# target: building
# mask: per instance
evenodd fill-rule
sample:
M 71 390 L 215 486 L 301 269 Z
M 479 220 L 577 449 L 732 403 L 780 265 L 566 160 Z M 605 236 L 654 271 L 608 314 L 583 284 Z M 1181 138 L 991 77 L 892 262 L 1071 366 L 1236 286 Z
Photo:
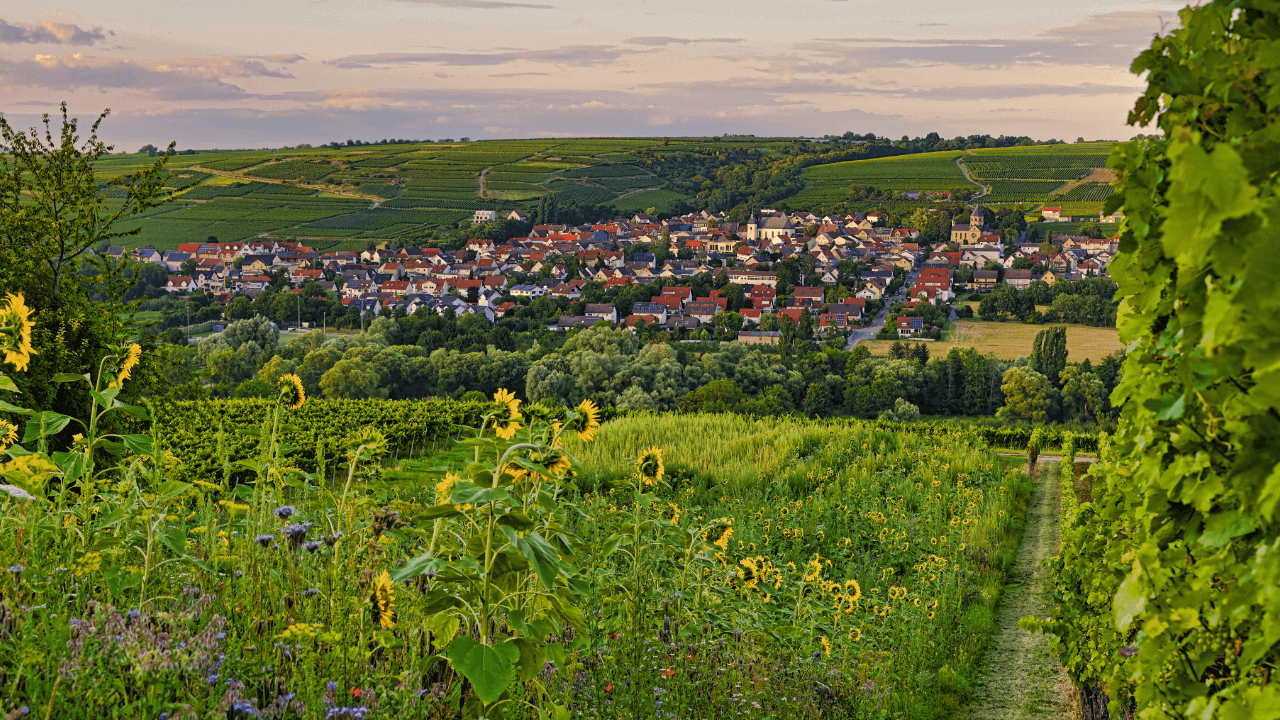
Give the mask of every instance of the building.
M 1026 270 L 1008 269 L 1005 275 L 1005 284 L 1017 289 L 1027 289 L 1033 281 L 1032 270 Z
M 738 341 L 744 344 L 771 345 L 777 345 L 780 343 L 781 331 L 742 331 L 738 333 Z
M 496 220 L 496 211 L 490 210 L 477 210 L 473 212 L 472 224 L 479 224 Z
M 587 304 L 585 310 L 586 317 L 595 321 L 606 320 L 612 323 L 616 324 L 618 319 L 616 308 L 613 304 Z
M 1041 213 L 1044 220 L 1050 222 L 1056 222 L 1061 221 L 1061 207 L 1042 207 Z
M 999 276 L 999 272 L 994 270 L 976 270 L 973 274 L 973 288 L 981 292 L 993 290 L 997 283 Z
M 923 332 L 923 318 L 917 317 L 899 317 L 897 321 L 897 332 L 899 337 L 916 336 Z

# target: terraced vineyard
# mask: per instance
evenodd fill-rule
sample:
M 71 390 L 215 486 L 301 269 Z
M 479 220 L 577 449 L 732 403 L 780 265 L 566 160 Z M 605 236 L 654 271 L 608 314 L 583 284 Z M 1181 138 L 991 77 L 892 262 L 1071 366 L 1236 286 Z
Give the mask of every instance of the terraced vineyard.
M 330 247 L 362 246 L 367 239 L 388 240 L 464 223 L 474 210 L 491 209 L 504 213 L 515 208 L 530 210 L 546 195 L 577 205 L 618 203 L 619 213 L 668 206 L 688 196 L 664 188 L 666 181 L 636 164 L 628 151 L 662 145 L 662 139 L 580 139 L 576 140 L 524 140 L 457 143 L 413 143 L 253 151 L 203 152 L 176 156 L 170 161 L 171 179 L 168 186 L 178 193 L 176 202 L 132 222 L 126 229 L 141 227 L 142 233 L 129 239 L 128 245 L 151 245 L 162 250 L 213 237 L 225 242 L 261 236 L 315 240 L 334 237 Z M 117 155 L 100 162 L 98 170 L 106 179 L 154 161 L 146 155 Z
M 1110 173 L 1104 169 L 1111 146 L 1105 143 L 1081 143 L 1077 144 L 976 150 L 964 156 L 962 163 L 973 179 L 987 187 L 990 193 L 982 199 L 984 203 L 1045 203 L 1054 204 L 1071 203 L 1077 214 L 1094 214 L 1101 210 L 1102 202 L 1111 194 Z

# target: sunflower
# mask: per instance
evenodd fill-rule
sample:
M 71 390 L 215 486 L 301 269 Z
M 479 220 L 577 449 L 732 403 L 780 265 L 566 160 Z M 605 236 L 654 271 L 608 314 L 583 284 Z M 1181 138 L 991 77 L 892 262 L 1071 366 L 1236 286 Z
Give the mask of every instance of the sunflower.
M 725 526 L 724 531 L 717 540 L 712 543 L 721 549 L 721 551 L 727 551 L 729 542 L 733 534 L 734 529 L 730 524 L 729 526 Z
M 575 416 L 567 422 L 566 426 L 578 434 L 579 438 L 584 442 L 589 442 L 594 436 L 600 424 L 599 420 L 600 412 L 596 405 L 589 399 L 581 402 L 575 409 Z
M 551 475 L 559 475 L 569 470 L 572 466 L 572 462 L 568 454 L 563 451 L 558 449 L 553 449 L 544 459 L 544 464 Z
M 141 349 L 139 345 L 135 343 L 128 347 L 126 356 L 121 366 L 116 379 L 116 383 L 121 385 L 130 378 L 132 369 L 137 365 L 140 359 Z
M 850 634 L 850 641 L 856 642 L 861 639 L 862 632 L 860 628 L 854 627 Z
M 830 642 L 825 635 L 820 637 L 820 640 L 823 647 L 823 652 L 825 656 L 830 656 L 831 652 L 831 646 Z
M 6 421 L 0 420 L 0 446 L 0 450 L 3 450 L 16 442 L 18 437 L 18 427 L 15 425 Z
M 31 357 L 35 352 L 32 346 L 31 334 L 35 323 L 30 318 L 34 310 L 25 305 L 24 296 L 9 293 L 4 304 L 0 309 L 0 341 L 4 354 L 4 361 L 13 365 L 17 371 L 26 371 Z
M 393 608 L 393 599 L 394 590 L 388 572 L 384 570 L 375 580 L 373 589 L 370 599 L 373 617 L 383 628 L 390 629 L 394 628 L 396 619 L 396 613 Z
M 507 406 L 508 416 L 511 419 L 516 419 L 520 417 L 519 407 L 521 402 L 513 393 L 505 389 L 500 389 L 494 396 L 494 401 L 499 404 Z
M 280 377 L 278 384 L 281 391 L 281 397 L 288 405 L 289 409 L 297 410 L 305 403 L 306 399 L 304 388 L 302 382 L 298 376 L 294 374 L 285 374 Z
M 848 579 L 844 586 L 846 590 L 852 588 L 852 592 L 848 595 L 853 602 L 857 602 L 862 596 L 860 585 L 855 579 Z
M 663 457 L 661 449 L 657 447 L 651 447 L 641 453 L 637 461 L 637 469 L 640 478 L 646 486 L 653 486 L 662 480 L 664 473 Z
M 449 503 L 452 489 L 455 484 L 461 479 L 450 471 L 435 487 L 437 494 L 438 503 L 442 504 Z

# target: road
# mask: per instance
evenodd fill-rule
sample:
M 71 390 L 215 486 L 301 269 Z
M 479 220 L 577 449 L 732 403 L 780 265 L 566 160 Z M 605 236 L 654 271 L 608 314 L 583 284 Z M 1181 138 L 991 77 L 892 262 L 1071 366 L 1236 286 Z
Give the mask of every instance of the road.
M 980 198 L 987 194 L 987 187 L 973 180 L 961 162 L 964 156 L 956 158 L 956 164 L 967 181 L 980 187 L 982 192 L 972 198 L 970 202 L 974 202 Z
M 860 341 L 874 339 L 877 333 L 884 327 L 890 307 L 894 302 L 905 301 L 905 291 L 914 285 L 919 273 L 918 268 L 910 274 L 905 284 L 896 294 L 885 299 L 884 306 L 873 320 L 870 326 L 851 331 L 846 346 L 846 351 L 852 351 Z

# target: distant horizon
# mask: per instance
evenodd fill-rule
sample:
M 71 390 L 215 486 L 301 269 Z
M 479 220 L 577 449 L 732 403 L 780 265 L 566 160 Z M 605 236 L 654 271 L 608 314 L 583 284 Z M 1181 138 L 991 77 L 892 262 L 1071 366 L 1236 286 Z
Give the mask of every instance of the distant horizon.
M 276 147 L 353 138 L 520 138 L 750 135 L 793 138 L 857 132 L 893 137 L 936 131 L 947 137 L 987 134 L 1043 138 L 1128 137 L 1144 131 L 1124 124 L 1146 81 L 1128 71 L 1134 56 L 1179 22 L 1174 0 L 1121 0 L 1103 7 L 1080 0 L 987 0 L 964 10 L 936 0 L 910 4 L 883 0 L 794 0 L 780 16 L 777 5 L 760 0 L 616 0 L 608 5 L 581 0 L 282 0 L 269 6 L 249 0 L 183 5 L 144 0 L 113 2 L 11 0 L 0 14 L 0 84 L 7 92 L 0 111 L 18 127 L 29 127 L 64 100 L 81 120 L 111 107 L 102 138 L 119 146 Z

